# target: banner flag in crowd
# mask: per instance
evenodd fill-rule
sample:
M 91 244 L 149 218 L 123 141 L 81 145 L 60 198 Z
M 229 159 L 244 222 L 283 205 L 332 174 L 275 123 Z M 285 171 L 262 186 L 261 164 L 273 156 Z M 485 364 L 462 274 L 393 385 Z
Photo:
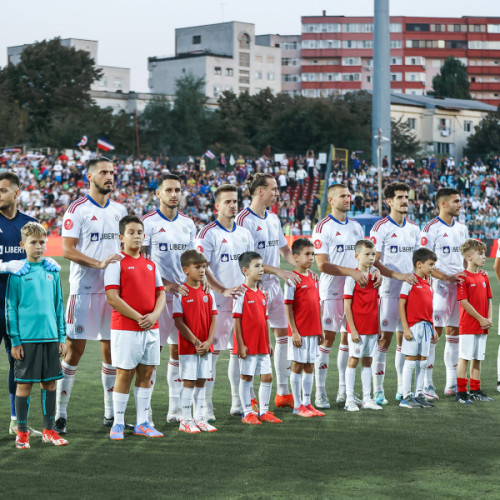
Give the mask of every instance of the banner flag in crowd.
M 78 148 L 79 147 L 82 147 L 86 145 L 88 142 L 88 137 L 85 135 L 83 135 L 79 143 L 77 143 Z
M 205 155 L 206 156 L 212 160 L 215 159 L 215 156 L 209 149 L 204 153 Z
M 114 150 L 115 146 L 107 139 L 100 135 L 98 136 L 97 147 L 98 149 L 102 149 L 103 151 L 107 151 Z
M 232 166 L 234 166 L 236 162 L 233 154 L 231 153 L 229 161 L 229 164 Z

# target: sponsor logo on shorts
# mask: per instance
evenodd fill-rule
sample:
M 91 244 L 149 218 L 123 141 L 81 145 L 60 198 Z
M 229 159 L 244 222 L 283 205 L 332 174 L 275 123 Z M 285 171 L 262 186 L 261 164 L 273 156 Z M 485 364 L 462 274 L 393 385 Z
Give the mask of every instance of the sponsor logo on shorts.
M 75 332 L 78 334 L 82 334 L 84 331 L 84 326 L 82 325 L 77 325 L 75 328 Z
M 384 321 L 383 319 L 382 325 L 384 326 L 388 326 L 388 321 L 386 318 Z
M 435 315 L 434 318 L 437 322 L 438 321 L 440 320 L 440 316 L 439 315 Z
M 314 246 L 316 249 L 320 249 L 322 246 L 322 244 L 320 240 L 315 240 L 314 242 Z
M 326 323 L 324 324 L 331 325 L 333 321 L 332 320 L 331 318 L 326 318 L 324 322 Z
M 153 266 L 151 264 L 147 264 L 147 266 L 146 266 L 148 270 L 152 271 L 153 270 Z
M 73 226 L 73 221 L 71 219 L 67 219 L 64 223 L 64 227 L 66 230 L 70 230 Z

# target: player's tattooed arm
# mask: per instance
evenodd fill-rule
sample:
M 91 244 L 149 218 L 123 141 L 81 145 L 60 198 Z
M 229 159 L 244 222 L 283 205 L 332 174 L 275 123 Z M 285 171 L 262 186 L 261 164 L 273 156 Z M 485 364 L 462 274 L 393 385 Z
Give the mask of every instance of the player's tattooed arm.
M 448 275 L 441 271 L 435 267 L 434 268 L 431 274 L 433 278 L 453 284 L 457 284 L 461 283 L 466 276 L 465 272 L 460 272 L 453 275 Z
M 290 271 L 285 270 L 272 266 L 264 264 L 264 273 L 274 275 L 283 280 L 289 284 L 296 284 L 300 283 L 301 279 L 299 275 Z M 295 268 L 295 263 L 294 266 Z
M 206 275 L 207 281 L 211 288 L 218 293 L 228 298 L 234 298 L 241 295 L 243 293 L 244 289 L 243 285 L 235 287 L 226 288 L 213 274 L 208 267 L 206 270 Z
M 380 262 L 381 254 L 380 252 L 376 252 L 376 260 L 374 265 L 380 272 L 383 276 L 387 277 L 412 284 L 417 284 L 417 279 L 413 273 L 401 273 L 397 271 L 391 269 L 387 267 Z
M 77 249 L 78 238 L 63 237 L 63 257 L 82 266 L 99 269 L 105 269 L 110 263 L 119 261 L 123 259 L 123 255 L 117 253 L 110 255 L 102 261 L 94 259 L 86 255 Z
M 334 276 L 351 276 L 359 285 L 363 287 L 368 284 L 368 274 L 355 269 L 345 267 L 330 263 L 326 254 L 316 254 L 316 260 L 318 267 L 319 271 Z

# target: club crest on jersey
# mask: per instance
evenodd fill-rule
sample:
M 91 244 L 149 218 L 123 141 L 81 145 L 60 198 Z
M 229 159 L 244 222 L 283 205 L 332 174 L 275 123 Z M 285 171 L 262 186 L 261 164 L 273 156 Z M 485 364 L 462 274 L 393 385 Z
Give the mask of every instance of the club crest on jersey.
M 73 227 L 73 223 L 71 219 L 67 219 L 64 223 L 64 228 L 67 230 L 69 230 Z
M 421 239 L 421 245 L 426 246 L 428 242 L 427 238 L 423 236 Z
M 444 237 L 448 237 L 448 236 L 445 232 L 443 236 Z
M 204 251 L 202 246 L 200 244 L 197 248 L 197 250 L 201 253 L 205 252 Z
M 147 264 L 147 266 L 146 266 L 148 270 L 152 271 L 153 270 L 153 266 L 151 264 Z
M 162 251 L 168 251 L 168 245 L 165 243 L 160 243 L 159 246 L 159 250 Z
M 486 288 L 486 284 L 484 281 L 482 284 L 483 288 Z
M 322 244 L 320 240 L 315 240 L 314 242 L 314 246 L 316 249 L 320 249 L 322 246 Z
M 398 247 L 393 245 L 394 246 L 390 246 L 390 253 L 397 253 L 398 251 Z
M 117 222 L 118 220 L 119 222 L 120 218 L 116 213 L 114 217 Z
M 90 238 L 90 239 L 92 242 L 100 240 L 99 239 L 99 233 L 91 233 Z
M 375 237 L 373 236 L 369 238 L 371 239 L 369 240 L 371 240 L 375 245 L 377 241 Z
M 183 231 L 184 233 L 188 233 L 188 228 L 187 227 L 183 227 Z
M 257 248 L 260 249 L 264 249 L 265 247 L 265 241 L 259 241 L 258 244 Z
M 208 298 L 205 294 L 205 296 L 203 296 L 203 302 L 207 303 L 208 302 Z

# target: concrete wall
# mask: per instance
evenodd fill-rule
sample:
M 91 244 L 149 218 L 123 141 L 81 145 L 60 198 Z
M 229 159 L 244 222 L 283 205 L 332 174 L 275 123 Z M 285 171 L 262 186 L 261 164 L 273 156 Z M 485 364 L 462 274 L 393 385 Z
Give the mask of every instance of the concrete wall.
M 234 52 L 234 46 L 233 42 L 234 36 L 234 23 L 228 22 L 219 24 L 182 28 L 175 29 L 176 45 L 176 56 L 188 53 L 203 52 L 209 52 L 224 55 L 233 56 Z M 200 43 L 193 43 L 193 37 L 200 36 Z

